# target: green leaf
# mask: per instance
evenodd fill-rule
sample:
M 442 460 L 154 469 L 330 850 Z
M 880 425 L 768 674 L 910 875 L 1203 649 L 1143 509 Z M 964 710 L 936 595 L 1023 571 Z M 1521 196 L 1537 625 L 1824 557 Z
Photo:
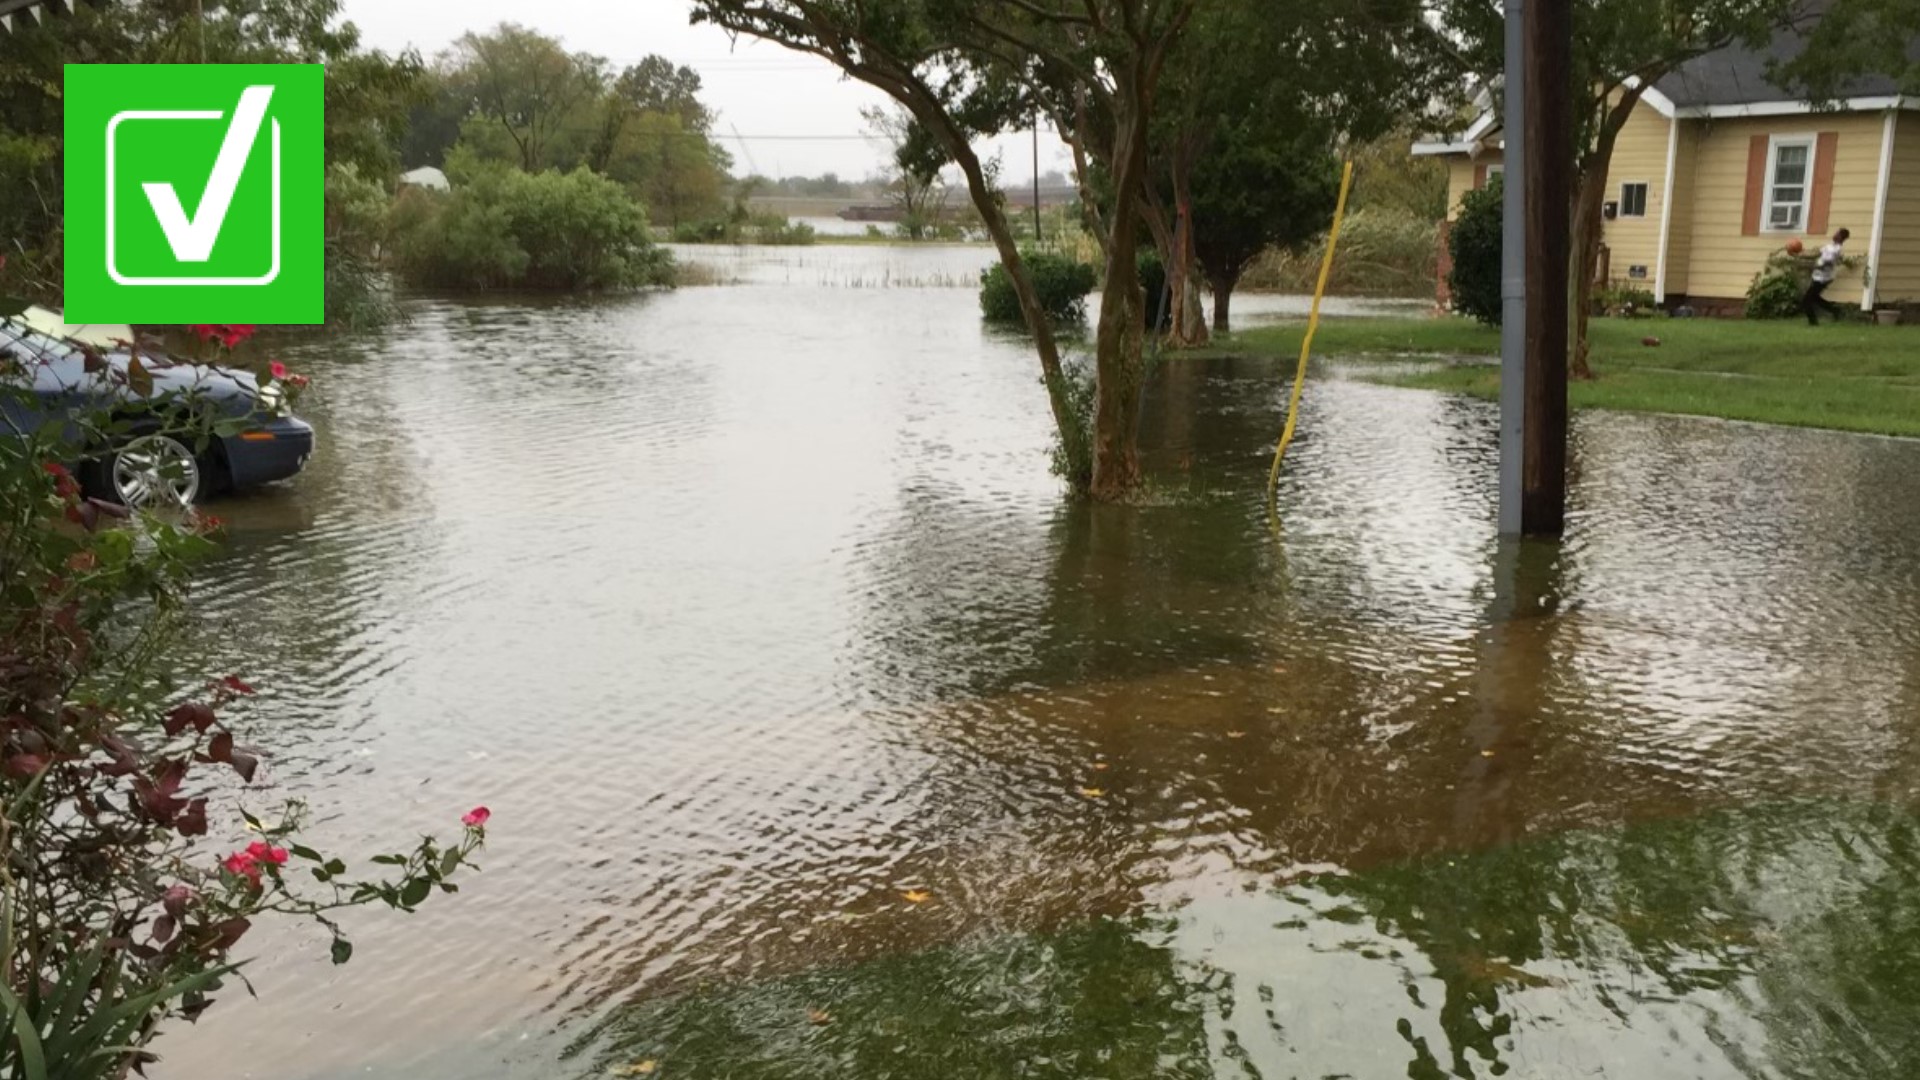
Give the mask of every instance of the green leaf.
M 405 865 L 408 861 L 406 856 L 400 855 L 386 854 L 372 857 L 371 862 L 382 865 Z
M 4 1004 L 9 1014 L 9 1020 L 16 1037 L 23 1080 L 47 1080 L 48 1076 L 44 1053 L 38 1034 L 24 1006 L 10 989 L 0 986 L 0 1003 Z
M 345 863 L 337 858 L 328 860 L 325 864 L 325 870 L 331 875 L 339 875 L 345 873 L 347 868 Z
M 353 945 L 348 939 L 335 937 L 331 945 L 331 955 L 332 963 L 336 965 L 344 964 L 350 960 L 353 952 Z
M 432 883 L 428 878 L 421 877 L 410 880 L 406 885 L 400 895 L 400 901 L 403 906 L 409 908 L 416 906 L 427 898 L 430 892 Z
M 324 857 L 312 848 L 297 844 L 291 844 L 289 848 L 290 853 L 305 860 L 317 863 L 326 863 Z
M 451 876 L 461 863 L 461 852 L 457 849 L 450 849 L 442 855 L 439 869 L 441 878 Z

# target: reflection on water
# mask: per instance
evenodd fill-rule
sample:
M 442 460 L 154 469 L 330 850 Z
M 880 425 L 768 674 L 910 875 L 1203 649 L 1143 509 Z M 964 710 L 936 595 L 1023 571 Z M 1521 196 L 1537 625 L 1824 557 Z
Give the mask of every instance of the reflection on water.
M 268 688 L 247 723 L 280 751 L 271 792 L 311 799 L 330 847 L 362 851 L 486 801 L 496 812 L 487 869 L 455 900 L 410 919 L 366 919 L 352 965 L 329 969 L 322 938 L 285 930 L 250 974 L 260 991 L 163 1040 L 164 1076 L 427 1077 L 591 1075 L 653 1059 L 661 1076 L 1903 1076 L 1920 1022 L 1912 812 L 1920 786 L 1920 444 L 1654 417 L 1583 415 L 1575 437 L 1574 540 L 1560 547 L 1503 546 L 1491 539 L 1495 417 L 1477 403 L 1327 377 L 1313 384 L 1273 531 L 1258 497 L 1285 385 L 1265 361 L 1170 361 L 1156 377 L 1142 432 L 1154 485 L 1137 506 L 1073 507 L 1046 472 L 1048 415 L 1030 355 L 980 328 L 971 293 L 959 288 L 846 288 L 827 278 L 948 257 L 886 248 L 808 276 L 792 252 L 742 252 L 748 284 L 578 305 L 417 303 L 414 323 L 383 337 L 307 345 L 322 449 L 299 484 L 228 505 L 235 540 L 200 586 L 213 662 Z
M 1435 854 L 1353 875 L 1321 871 L 1192 903 L 1176 917 L 1101 918 L 1045 933 L 979 936 L 960 944 L 653 1000 L 626 1011 L 592 1042 L 600 1071 L 651 1061 L 663 1075 L 785 1078 L 970 1076 L 1023 1077 L 1405 1076 L 1425 1080 L 1454 1076 L 1588 1077 L 1907 1076 L 1920 1053 L 1912 1009 L 1920 997 L 1920 858 L 1911 814 L 1800 801 L 1613 830 L 1564 834 L 1474 853 Z

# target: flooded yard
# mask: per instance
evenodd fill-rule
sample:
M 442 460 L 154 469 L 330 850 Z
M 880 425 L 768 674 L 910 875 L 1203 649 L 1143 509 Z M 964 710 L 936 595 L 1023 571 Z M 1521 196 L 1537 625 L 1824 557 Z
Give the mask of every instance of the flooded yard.
M 417 916 L 356 919 L 354 962 L 330 968 L 323 934 L 257 938 L 256 988 L 160 1041 L 162 1078 L 835 1078 L 1910 1077 L 1920 1055 L 1920 443 L 1602 412 L 1576 418 L 1571 538 L 1562 546 L 1504 545 L 1493 536 L 1497 417 L 1488 405 L 1325 374 L 1313 384 L 1272 521 L 1260 497 L 1288 374 L 1268 361 L 1170 358 L 1156 370 L 1142 431 L 1151 490 L 1133 507 L 1076 506 L 1047 471 L 1050 419 L 1024 342 L 981 327 L 973 291 L 982 249 L 853 247 L 722 253 L 728 285 L 582 304 L 420 300 L 392 333 L 302 346 L 321 450 L 297 483 L 221 506 L 232 540 L 199 586 L 209 669 L 238 671 L 263 691 L 241 723 L 277 756 L 259 800 L 308 799 L 327 846 L 352 853 L 492 807 L 485 872 Z M 1297 301 L 1244 297 L 1235 312 L 1251 322 L 1300 309 Z

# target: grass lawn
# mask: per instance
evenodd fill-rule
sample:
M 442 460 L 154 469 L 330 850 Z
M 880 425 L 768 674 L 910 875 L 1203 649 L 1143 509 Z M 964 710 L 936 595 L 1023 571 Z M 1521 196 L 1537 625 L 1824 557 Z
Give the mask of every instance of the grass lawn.
M 1592 325 L 1592 362 L 1597 379 L 1571 384 L 1572 407 L 1704 415 L 1749 421 L 1920 437 L 1920 328 L 1828 324 L 1816 329 L 1797 321 L 1596 319 Z M 1405 319 L 1324 319 L 1315 343 L 1316 357 L 1358 360 L 1416 355 L 1457 360 L 1498 356 L 1499 331 L 1461 318 Z M 1381 377 L 1387 383 L 1495 398 L 1498 390 L 1498 371 L 1482 363 L 1459 363 L 1421 372 Z M 1297 357 L 1304 322 L 1248 331 L 1216 345 L 1216 352 Z M 1659 348 L 1641 344 L 1648 335 L 1662 339 Z

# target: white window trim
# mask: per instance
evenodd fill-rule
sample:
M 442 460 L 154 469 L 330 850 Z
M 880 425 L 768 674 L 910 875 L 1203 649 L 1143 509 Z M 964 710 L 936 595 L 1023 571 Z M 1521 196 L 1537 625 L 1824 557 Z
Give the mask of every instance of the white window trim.
M 1618 218 L 1623 219 L 1642 220 L 1647 218 L 1653 190 L 1652 181 L 1633 179 L 1620 182 Z M 1644 186 L 1647 190 L 1647 197 L 1639 214 L 1627 214 L 1626 207 L 1625 188 L 1634 185 Z
M 1810 223 L 1812 206 L 1814 201 L 1818 145 L 1818 133 L 1771 135 L 1769 141 L 1768 162 L 1764 184 L 1760 231 L 1767 233 L 1800 235 L 1805 233 Z M 1796 227 L 1782 228 L 1773 226 L 1774 195 L 1779 152 L 1780 147 L 1802 145 L 1807 149 L 1806 175 L 1803 185 L 1802 211 L 1801 220 Z
M 1485 174 L 1488 179 L 1497 175 L 1504 176 L 1505 169 L 1503 161 L 1500 163 L 1488 163 Z

